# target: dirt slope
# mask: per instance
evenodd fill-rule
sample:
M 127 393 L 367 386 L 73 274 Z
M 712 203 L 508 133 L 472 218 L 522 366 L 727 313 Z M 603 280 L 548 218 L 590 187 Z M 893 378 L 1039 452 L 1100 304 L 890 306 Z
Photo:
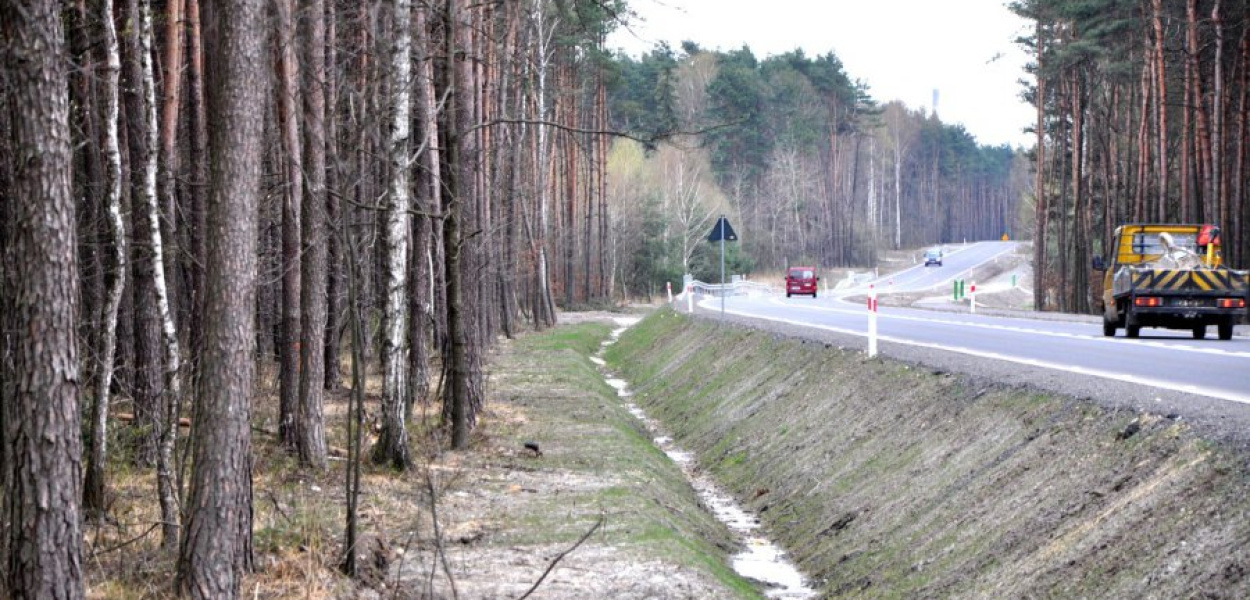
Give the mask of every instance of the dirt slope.
M 1101 598 L 1250 598 L 1250 462 L 1242 449 L 1200 438 L 1186 423 L 1158 415 L 1103 408 L 1076 398 L 984 383 L 899 362 L 865 359 L 861 353 L 660 311 L 627 333 L 608 354 L 609 364 L 632 382 L 639 403 L 765 520 L 805 571 L 822 585 L 826 597 Z

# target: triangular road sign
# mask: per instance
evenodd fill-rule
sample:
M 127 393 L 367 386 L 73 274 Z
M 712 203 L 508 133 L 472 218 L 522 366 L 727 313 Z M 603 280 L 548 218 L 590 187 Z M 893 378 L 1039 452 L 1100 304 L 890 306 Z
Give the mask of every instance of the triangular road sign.
M 708 237 L 708 242 L 727 241 L 737 241 L 738 237 L 729 223 L 726 217 L 722 216 L 718 220 Z

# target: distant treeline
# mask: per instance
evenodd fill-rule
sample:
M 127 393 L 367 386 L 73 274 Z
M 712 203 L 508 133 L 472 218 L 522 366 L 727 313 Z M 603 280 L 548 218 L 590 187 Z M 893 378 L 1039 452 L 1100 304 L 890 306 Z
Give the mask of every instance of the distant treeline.
M 610 122 L 615 129 L 659 135 L 674 131 L 699 133 L 676 140 L 689 148 L 703 151 L 724 200 L 715 207 L 740 225 L 743 250 L 759 268 L 776 269 L 798 262 L 835 266 L 875 264 L 877 250 L 974 239 L 996 239 L 1005 233 L 1013 235 L 1021 228 L 1020 200 L 1029 182 L 1018 152 L 1006 146 L 981 146 L 962 126 L 943 123 L 937 115 L 894 102 L 882 104 L 870 95 L 869 82 L 853 79 L 833 52 L 811 58 L 799 50 L 759 60 L 748 46 L 726 52 L 707 51 L 687 41 L 679 52 L 661 44 L 640 57 L 617 55 L 613 61 L 614 77 L 609 80 Z

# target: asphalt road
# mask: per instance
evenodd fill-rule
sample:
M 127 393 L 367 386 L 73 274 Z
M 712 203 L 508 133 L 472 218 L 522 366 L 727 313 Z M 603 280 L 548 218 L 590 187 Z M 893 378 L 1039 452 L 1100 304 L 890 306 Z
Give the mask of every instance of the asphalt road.
M 1018 242 L 995 242 L 976 243 L 962 246 L 944 246 L 943 266 L 939 267 L 935 266 L 925 267 L 921 255 L 919 265 L 879 278 L 872 283 L 879 289 L 895 292 L 915 292 L 931 290 L 950 292 L 953 280 L 958 279 L 968 280 L 975 268 L 1014 252 Z M 863 293 L 863 290 L 853 290 L 853 293 Z
M 1080 379 L 1083 385 L 1096 387 L 1099 381 L 1115 381 L 1250 405 L 1250 337 L 1236 335 L 1231 341 L 1219 341 L 1212 327 L 1206 340 L 1194 340 L 1189 332 L 1146 328 L 1136 340 L 1103 337 L 1099 323 L 1044 320 L 883 306 L 878 311 L 879 341 L 943 352 L 973 360 L 1003 361 L 1033 371 L 1041 369 L 1059 377 Z M 867 338 L 869 314 L 864 304 L 845 299 L 866 294 L 866 286 L 814 298 L 802 297 L 786 298 L 782 295 L 728 298 L 724 307 L 727 314 L 840 334 Z M 946 254 L 943 267 L 914 267 L 877 280 L 874 286 L 899 292 L 950 289 L 952 279 L 968 276 L 974 267 L 1014 249 L 1013 242 L 984 242 L 963 247 Z M 705 298 L 699 306 L 709 311 L 720 311 L 719 298 Z

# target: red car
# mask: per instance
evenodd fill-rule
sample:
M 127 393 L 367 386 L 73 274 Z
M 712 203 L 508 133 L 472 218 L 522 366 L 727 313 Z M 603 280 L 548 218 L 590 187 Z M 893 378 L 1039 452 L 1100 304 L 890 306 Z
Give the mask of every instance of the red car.
M 816 268 L 808 266 L 800 266 L 798 267 L 791 267 L 787 270 L 785 286 L 787 299 L 793 295 L 806 295 L 810 294 L 813 298 L 817 298 L 817 293 L 819 277 L 816 274 Z

